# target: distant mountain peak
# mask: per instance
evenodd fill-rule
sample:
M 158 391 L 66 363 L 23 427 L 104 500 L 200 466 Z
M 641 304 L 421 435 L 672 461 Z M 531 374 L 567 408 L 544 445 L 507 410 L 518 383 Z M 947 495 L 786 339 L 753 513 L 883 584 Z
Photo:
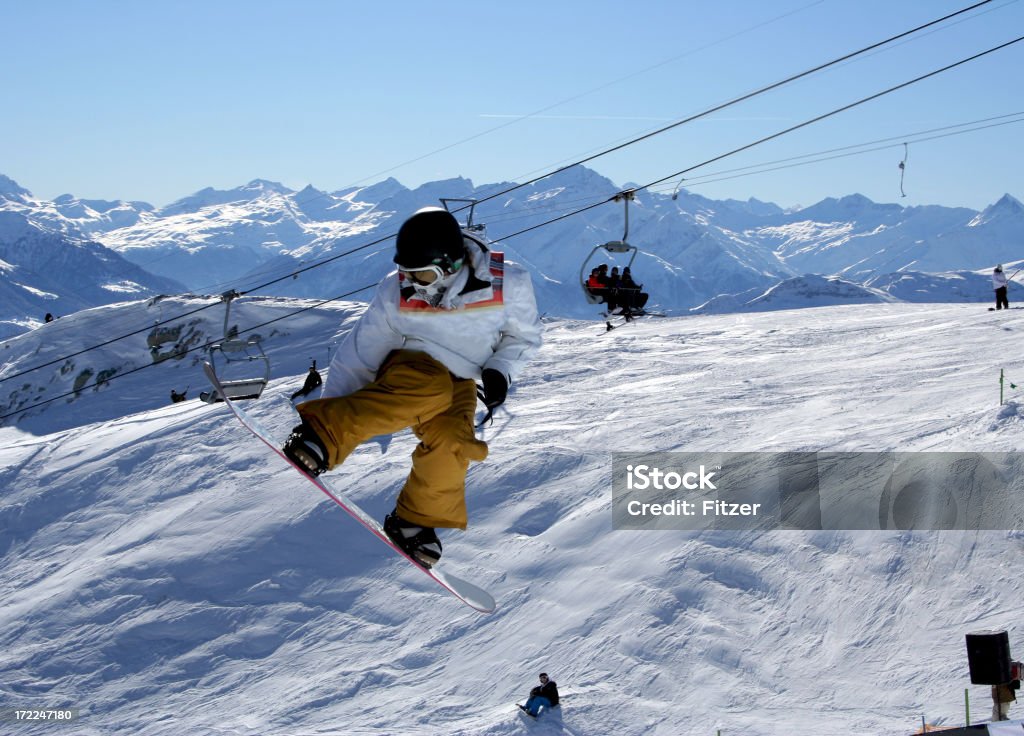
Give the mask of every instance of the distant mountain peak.
M 246 192 L 256 191 L 261 193 L 270 192 L 280 194 L 290 194 L 295 193 L 291 189 L 278 182 L 262 179 L 254 179 L 244 186 L 237 188 L 233 191 Z
M 854 194 L 846 195 L 838 199 L 832 198 L 828 198 L 822 201 L 830 203 L 846 211 L 853 211 L 875 206 L 876 203 L 864 195 L 855 192 Z
M 408 189 L 392 176 L 387 179 L 365 187 L 353 187 L 338 191 L 333 194 L 340 198 L 347 198 L 351 197 L 369 201 L 382 201 Z
M 795 214 L 819 221 L 845 221 L 867 217 L 881 221 L 888 218 L 899 217 L 904 208 L 897 204 L 880 204 L 859 193 L 854 193 L 837 199 L 832 197 L 826 198 L 806 208 L 800 210 Z
M 291 195 L 294 191 L 278 182 L 262 179 L 253 179 L 248 184 L 228 190 L 219 190 L 212 187 L 207 187 L 168 205 L 158 212 L 162 216 L 196 212 L 205 207 L 220 205 L 236 202 L 256 200 L 268 194 Z
M 970 228 L 982 225 L 990 225 L 1001 222 L 1019 222 L 1024 220 L 1024 205 L 1019 200 L 1007 193 L 1002 196 L 998 201 L 989 206 L 969 223 Z
M 20 197 L 31 197 L 31 192 L 21 187 L 12 179 L 4 175 L 0 174 L 0 196 L 13 195 Z
M 1006 193 L 995 203 L 985 210 L 988 211 L 999 211 L 1011 213 L 1017 215 L 1024 214 L 1024 203 L 1007 193 Z

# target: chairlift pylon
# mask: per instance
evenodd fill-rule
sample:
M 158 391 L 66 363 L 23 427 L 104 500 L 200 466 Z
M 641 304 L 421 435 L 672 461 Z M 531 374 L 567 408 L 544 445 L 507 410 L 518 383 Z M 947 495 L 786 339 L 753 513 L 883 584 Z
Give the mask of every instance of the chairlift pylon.
M 238 339 L 237 328 L 233 329 L 230 324 L 231 302 L 240 295 L 236 290 L 229 290 L 220 296 L 225 305 L 223 337 L 218 343 L 212 344 L 209 349 L 209 361 L 223 388 L 227 398 L 234 400 L 259 398 L 269 381 L 270 373 L 270 362 L 261 345 L 261 337 L 255 334 L 246 339 Z M 226 375 L 234 370 L 233 365 L 251 365 L 255 363 L 262 363 L 262 374 L 257 376 L 248 375 L 240 378 L 232 378 Z M 212 391 L 200 393 L 200 399 L 208 403 L 223 401 L 223 396 L 215 387 Z M 218 352 L 222 357 L 222 364 L 218 368 L 217 357 Z
M 468 211 L 465 224 L 459 223 L 462 228 L 471 232 L 483 234 L 486 226 L 482 224 L 473 223 L 475 205 L 480 201 L 472 198 L 440 198 L 440 202 L 448 212 L 454 214 L 467 208 L 463 207 L 453 210 L 448 203 L 463 203 L 468 204 Z

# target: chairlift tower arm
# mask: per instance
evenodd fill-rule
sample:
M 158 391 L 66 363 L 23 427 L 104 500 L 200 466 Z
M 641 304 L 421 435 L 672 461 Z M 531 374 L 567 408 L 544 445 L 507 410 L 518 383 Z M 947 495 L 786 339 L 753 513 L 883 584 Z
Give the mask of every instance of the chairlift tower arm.
M 613 201 L 624 201 L 624 220 L 625 226 L 624 233 L 621 240 L 624 244 L 628 242 L 629 223 L 629 202 L 634 199 L 636 190 L 631 189 L 620 192 L 613 197 Z

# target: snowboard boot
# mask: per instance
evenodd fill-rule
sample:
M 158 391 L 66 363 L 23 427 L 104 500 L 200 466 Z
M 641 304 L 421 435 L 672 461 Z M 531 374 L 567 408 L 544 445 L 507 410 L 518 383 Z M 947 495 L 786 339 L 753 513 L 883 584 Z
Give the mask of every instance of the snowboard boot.
M 285 456 L 310 476 L 315 477 L 327 470 L 327 462 L 328 452 L 320 439 L 308 424 L 303 423 L 295 427 L 283 446 L 282 451 Z
M 385 516 L 383 528 L 385 532 L 391 540 L 417 563 L 428 569 L 439 561 L 442 551 L 442 545 L 433 528 L 419 526 L 401 519 L 396 510 Z

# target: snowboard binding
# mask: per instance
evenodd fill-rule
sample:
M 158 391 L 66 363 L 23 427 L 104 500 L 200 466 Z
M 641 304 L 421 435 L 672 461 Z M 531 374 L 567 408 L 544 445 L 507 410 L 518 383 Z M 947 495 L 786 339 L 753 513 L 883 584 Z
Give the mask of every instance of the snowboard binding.
M 383 529 L 389 538 L 412 559 L 428 570 L 439 561 L 442 553 L 442 545 L 433 528 L 419 526 L 403 520 L 398 516 L 397 510 L 385 516 Z
M 310 476 L 316 477 L 328 469 L 327 461 L 328 451 L 319 437 L 307 424 L 303 423 L 295 427 L 283 446 L 282 451 L 285 456 Z

